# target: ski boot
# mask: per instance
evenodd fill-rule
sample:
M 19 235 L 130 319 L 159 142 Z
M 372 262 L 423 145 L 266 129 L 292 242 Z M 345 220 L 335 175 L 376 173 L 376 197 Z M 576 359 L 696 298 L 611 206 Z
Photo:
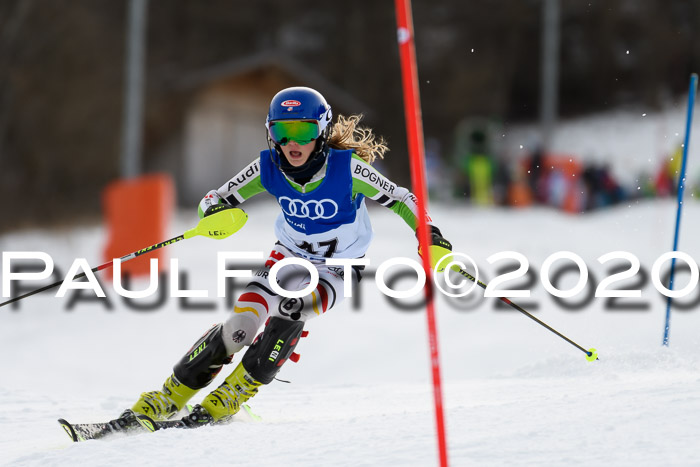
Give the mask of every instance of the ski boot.
M 258 382 L 247 372 L 242 363 L 239 363 L 232 373 L 225 380 L 218 388 L 205 397 L 201 404 L 194 407 L 193 411 L 187 418 L 193 419 L 193 417 L 201 423 L 205 420 L 207 421 L 203 423 L 218 423 L 227 421 L 240 410 L 241 405 L 258 393 L 258 388 L 262 383 Z M 206 419 L 208 415 L 211 419 Z
M 132 412 L 145 415 L 156 421 L 168 420 L 177 414 L 185 406 L 187 402 L 198 390 L 190 388 L 178 381 L 175 375 L 171 375 L 165 382 L 161 391 L 153 391 L 142 393 L 140 399 L 135 403 L 131 409 L 126 411 L 121 417 L 128 416 L 128 412 Z

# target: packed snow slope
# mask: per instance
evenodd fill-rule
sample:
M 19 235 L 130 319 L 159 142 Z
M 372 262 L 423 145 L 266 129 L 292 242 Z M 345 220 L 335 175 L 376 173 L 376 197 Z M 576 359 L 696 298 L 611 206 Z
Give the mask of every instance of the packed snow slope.
M 297 348 L 302 360 L 284 365 L 278 380 L 263 388 L 250 404 L 263 421 L 254 422 L 243 416 L 230 425 L 188 431 L 173 430 L 109 440 L 72 443 L 55 421 L 59 416 L 74 422 L 107 421 L 131 405 L 142 391 L 157 389 L 179 359 L 208 327 L 227 318 L 230 312 L 223 298 L 216 298 L 217 251 L 263 251 L 267 254 L 275 241 L 271 226 L 277 211 L 271 202 L 249 206 L 250 221 L 239 233 L 223 241 L 195 238 L 167 247 L 188 277 L 187 289 L 209 290 L 209 298 L 191 298 L 185 307 L 178 298 L 168 298 L 150 310 L 138 310 L 118 296 L 106 278 L 102 278 L 109 303 L 82 298 L 69 307 L 70 297 L 55 298 L 55 290 L 23 300 L 17 308 L 0 308 L 0 464 L 29 466 L 122 465 L 376 465 L 419 466 L 438 464 L 425 312 L 398 308 L 379 292 L 371 273 L 362 280 L 358 307 L 349 300 L 306 325 L 311 334 Z M 484 280 L 491 281 L 507 262 L 488 263 L 487 258 L 501 251 L 516 251 L 528 258 L 532 279 L 507 281 L 500 288 L 531 288 L 531 297 L 513 299 L 584 348 L 597 348 L 601 360 L 587 363 L 584 353 L 516 311 L 498 307 L 498 299 L 483 298 L 481 288 L 459 301 L 438 296 L 439 345 L 450 463 L 461 465 L 700 465 L 700 337 L 699 286 L 679 301 L 686 309 L 672 311 L 669 348 L 661 347 L 666 305 L 650 279 L 653 263 L 672 246 L 675 205 L 671 200 L 656 200 L 574 217 L 542 207 L 522 210 L 477 209 L 458 205 L 432 207 L 433 217 L 456 250 L 475 259 Z M 99 265 L 106 232 L 98 227 L 55 231 L 27 231 L 0 237 L 2 251 L 42 251 L 50 254 L 63 275 L 79 256 Z M 391 257 L 417 258 L 414 235 L 393 212 L 381 208 L 370 210 L 377 236 L 368 254 L 372 270 Z M 588 288 L 560 304 L 544 287 L 540 272 L 547 257 L 562 250 L 578 255 L 590 271 Z M 601 264 L 598 257 L 621 249 L 638 257 L 643 271 L 609 288 L 641 289 L 641 297 L 612 300 L 589 296 L 614 267 L 629 265 L 623 259 Z M 700 205 L 693 201 L 685 205 L 680 248 L 694 259 L 700 258 Z M 173 237 L 196 223 L 194 212 L 182 212 L 172 225 Z M 572 288 L 579 275 L 571 270 L 554 283 L 561 289 Z M 396 289 L 407 289 L 414 283 L 411 275 L 393 284 Z M 678 274 L 676 290 L 689 283 L 689 274 Z M 555 262 L 549 276 L 571 262 Z M 213 387 L 232 369 L 231 365 L 219 376 Z M 146 288 L 146 282 L 136 282 L 132 288 Z

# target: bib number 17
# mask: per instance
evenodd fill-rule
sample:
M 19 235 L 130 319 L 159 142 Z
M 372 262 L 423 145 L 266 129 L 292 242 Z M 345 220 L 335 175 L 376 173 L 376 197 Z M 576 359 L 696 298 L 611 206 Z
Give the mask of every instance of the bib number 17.
M 313 255 L 322 256 L 326 258 L 331 258 L 336 251 L 338 242 L 337 238 L 330 239 L 332 240 L 313 243 L 307 242 L 305 241 L 300 244 L 297 244 L 297 247 Z

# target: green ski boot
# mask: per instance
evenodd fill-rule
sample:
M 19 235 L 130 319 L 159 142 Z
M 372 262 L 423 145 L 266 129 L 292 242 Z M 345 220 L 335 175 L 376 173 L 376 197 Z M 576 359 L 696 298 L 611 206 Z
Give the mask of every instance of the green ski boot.
M 258 393 L 258 387 L 263 384 L 257 381 L 247 372 L 241 362 L 217 389 L 213 391 L 204 399 L 199 407 L 203 408 L 211 417 L 214 423 L 227 421 L 240 410 L 241 405 Z M 199 411 L 196 405 L 195 411 Z
M 142 393 L 140 399 L 135 403 L 131 409 L 135 413 L 145 415 L 156 421 L 162 421 L 170 419 L 184 407 L 191 397 L 197 393 L 199 389 L 193 389 L 179 382 L 175 376 L 171 375 L 165 382 L 161 391 L 154 391 Z

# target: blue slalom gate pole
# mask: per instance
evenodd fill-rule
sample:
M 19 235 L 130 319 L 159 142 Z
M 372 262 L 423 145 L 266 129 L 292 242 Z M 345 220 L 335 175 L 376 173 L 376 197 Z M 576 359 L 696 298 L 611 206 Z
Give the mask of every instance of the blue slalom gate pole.
M 696 92 L 698 83 L 698 74 L 691 74 L 689 90 L 685 136 L 682 155 L 682 162 L 678 185 L 677 196 L 677 212 L 673 248 L 674 252 L 678 251 L 678 245 L 680 224 L 682 209 L 682 205 L 686 179 L 686 174 L 687 158 Z M 668 347 L 669 343 L 670 316 L 672 301 L 672 297 L 668 296 L 667 299 L 663 345 Z M 675 267 L 676 257 L 672 258 L 669 282 L 669 290 L 673 290 Z

